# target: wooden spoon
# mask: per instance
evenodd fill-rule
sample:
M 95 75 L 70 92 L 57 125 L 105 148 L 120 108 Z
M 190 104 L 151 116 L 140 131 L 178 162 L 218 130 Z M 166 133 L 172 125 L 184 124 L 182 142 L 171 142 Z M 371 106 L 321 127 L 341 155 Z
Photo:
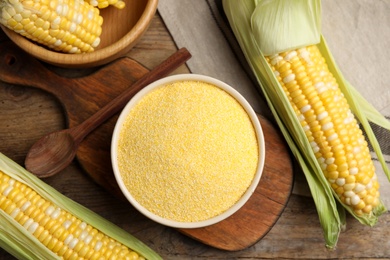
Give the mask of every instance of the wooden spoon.
M 97 127 L 122 109 L 131 98 L 141 89 L 147 85 L 160 78 L 169 74 L 189 59 L 191 55 L 186 48 L 182 48 L 168 58 L 162 63 L 141 78 L 128 89 L 97 112 L 81 124 L 72 128 L 67 129 L 54 132 L 43 137 L 36 142 L 30 149 L 25 160 L 25 168 L 40 178 L 51 176 L 59 172 L 68 166 L 75 157 L 78 147 L 84 138 Z

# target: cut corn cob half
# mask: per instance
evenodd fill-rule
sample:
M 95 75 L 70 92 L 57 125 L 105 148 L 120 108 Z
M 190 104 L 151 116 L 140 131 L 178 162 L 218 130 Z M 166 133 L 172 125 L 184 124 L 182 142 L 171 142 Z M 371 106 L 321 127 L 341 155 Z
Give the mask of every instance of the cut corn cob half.
M 124 1 L 122 0 L 87 0 L 87 2 L 93 6 L 97 7 L 100 9 L 107 8 L 105 7 L 113 6 L 119 9 L 123 9 L 125 6 L 126 5 Z
M 111 223 L 66 197 L 31 174 L 1 153 L 0 155 L 0 245 L 6 250 L 20 259 L 161 259 L 157 254 L 137 239 Z
M 20 34 L 33 41 L 57 51 L 68 53 L 81 53 L 92 52 L 100 43 L 100 37 L 102 30 L 103 17 L 99 15 L 99 9 L 92 6 L 86 2 L 78 0 L 51 1 L 47 0 L 38 1 L 28 0 L 0 0 L 0 23 L 6 27 Z
M 346 223 L 345 210 L 349 212 L 363 224 L 374 225 L 377 221 L 378 216 L 387 211 L 379 198 L 379 185 L 367 146 L 355 117 L 363 127 L 376 153 L 385 173 L 390 179 L 390 173 L 387 167 L 378 143 L 368 122 L 370 120 L 390 130 L 390 123 L 372 107 L 367 108 L 367 103 L 343 77 L 336 65 L 323 37 L 320 28 L 321 16 L 320 0 L 270 0 L 266 1 L 258 0 L 223 0 L 223 7 L 236 38 L 255 76 L 279 127 L 304 173 L 308 182 L 324 233 L 327 248 L 335 248 L 339 235 Z M 298 24 L 309 23 L 302 32 L 302 26 L 294 24 L 297 20 Z M 265 47 L 266 56 L 260 47 Z M 269 31 L 264 34 L 262 30 Z

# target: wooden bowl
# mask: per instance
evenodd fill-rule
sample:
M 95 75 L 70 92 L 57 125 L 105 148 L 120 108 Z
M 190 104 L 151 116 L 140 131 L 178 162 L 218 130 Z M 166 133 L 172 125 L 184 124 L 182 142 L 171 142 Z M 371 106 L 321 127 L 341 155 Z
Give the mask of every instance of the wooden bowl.
M 83 68 L 99 66 L 110 62 L 126 54 L 138 41 L 148 28 L 154 16 L 157 9 L 158 0 L 126 0 L 126 7 L 120 10 L 112 6 L 101 10 L 101 14 L 104 20 L 102 28 L 101 41 L 100 45 L 92 53 L 78 54 L 66 54 L 50 50 L 35 43 L 9 29 L 2 26 L 2 28 L 8 37 L 17 45 L 22 49 L 33 56 L 43 61 L 60 67 L 71 68 Z

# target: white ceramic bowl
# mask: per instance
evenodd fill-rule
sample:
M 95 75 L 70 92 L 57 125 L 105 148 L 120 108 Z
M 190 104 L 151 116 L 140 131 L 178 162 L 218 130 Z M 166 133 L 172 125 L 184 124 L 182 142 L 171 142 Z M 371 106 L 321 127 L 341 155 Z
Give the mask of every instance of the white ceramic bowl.
M 157 222 L 164 225 L 177 228 L 198 228 L 211 225 L 226 219 L 240 209 L 247 201 L 251 196 L 257 187 L 263 171 L 265 156 L 265 145 L 263 132 L 258 117 L 250 105 L 242 95 L 238 93 L 235 89 L 221 81 L 207 76 L 192 74 L 181 74 L 179 75 L 169 76 L 165 78 L 158 80 L 147 86 L 136 94 L 125 107 L 118 118 L 113 134 L 111 146 L 111 160 L 116 180 L 122 192 L 131 204 L 144 215 Z M 211 84 L 220 88 L 227 92 L 239 102 L 246 111 L 252 122 L 256 135 L 258 143 L 259 154 L 257 170 L 250 186 L 238 202 L 220 215 L 198 222 L 181 222 L 163 218 L 151 212 L 142 205 L 132 196 L 122 180 L 117 160 L 118 150 L 118 144 L 119 134 L 123 124 L 132 108 L 147 94 L 155 89 L 160 87 L 165 84 L 180 81 L 189 81 L 187 80 L 199 81 Z

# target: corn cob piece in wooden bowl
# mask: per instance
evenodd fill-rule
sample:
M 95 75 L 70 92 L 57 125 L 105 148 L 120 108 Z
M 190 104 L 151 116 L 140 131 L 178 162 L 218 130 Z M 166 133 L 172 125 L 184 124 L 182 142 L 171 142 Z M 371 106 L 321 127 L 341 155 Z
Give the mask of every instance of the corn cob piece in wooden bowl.
M 136 44 L 148 28 L 157 9 L 158 0 L 133 0 L 129 1 L 117 0 L 108 1 L 102 0 L 66 0 L 60 1 L 0 0 L 0 25 L 9 38 L 22 49 L 33 56 L 45 62 L 62 67 L 78 68 L 99 66 L 108 63 L 125 54 Z

